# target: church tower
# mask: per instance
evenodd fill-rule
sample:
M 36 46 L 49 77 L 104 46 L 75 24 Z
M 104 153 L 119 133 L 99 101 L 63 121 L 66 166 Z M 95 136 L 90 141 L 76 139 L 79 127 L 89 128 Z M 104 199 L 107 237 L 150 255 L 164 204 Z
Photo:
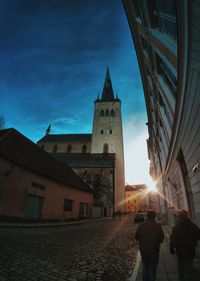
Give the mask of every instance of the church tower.
M 124 169 L 124 160 L 123 137 L 122 125 L 121 108 L 121 102 L 119 98 L 114 96 L 110 75 L 108 67 L 107 69 L 102 95 L 100 99 L 99 96 L 95 102 L 94 109 L 93 127 L 92 136 L 92 140 L 91 153 L 115 153 L 115 173 L 114 178 L 115 184 L 114 197 L 115 211 L 119 210 L 124 211 L 124 188 L 125 184 Z

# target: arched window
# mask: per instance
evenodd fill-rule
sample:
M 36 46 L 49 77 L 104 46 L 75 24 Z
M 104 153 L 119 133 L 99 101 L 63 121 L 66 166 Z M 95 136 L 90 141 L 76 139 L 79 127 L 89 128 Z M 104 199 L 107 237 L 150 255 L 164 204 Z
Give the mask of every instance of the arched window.
M 106 109 L 106 116 L 109 116 L 109 111 L 110 110 Z
M 72 149 L 72 146 L 70 145 L 68 145 L 67 149 L 67 153 L 70 153 Z
M 108 153 L 109 151 L 109 147 L 107 143 L 105 143 L 103 147 L 103 153 Z
M 87 147 L 88 146 L 84 145 L 82 147 L 82 153 L 86 153 L 87 151 Z
M 100 112 L 100 116 L 104 116 L 104 111 L 103 108 Z
M 111 111 L 111 116 L 115 116 L 115 113 L 113 109 Z
M 57 152 L 57 145 L 54 145 L 53 150 L 53 152 Z

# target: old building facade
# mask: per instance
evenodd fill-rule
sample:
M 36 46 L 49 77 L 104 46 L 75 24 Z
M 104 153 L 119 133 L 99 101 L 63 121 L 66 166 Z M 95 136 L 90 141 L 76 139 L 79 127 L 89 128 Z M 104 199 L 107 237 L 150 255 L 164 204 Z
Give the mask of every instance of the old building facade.
M 150 192 L 148 190 L 147 186 L 144 184 L 136 185 L 126 185 L 125 188 L 125 207 L 126 213 L 145 212 L 146 212 L 150 209 L 153 209 L 152 199 L 153 201 L 153 199 Z
M 72 219 L 90 218 L 92 214 L 93 196 L 93 192 L 88 185 L 84 182 L 64 163 L 57 160 L 18 132 L 14 129 L 0 130 L 0 219 L 9 220 L 25 220 L 56 221 Z
M 85 181 L 93 188 L 94 194 L 94 201 L 93 216 L 111 216 L 113 211 L 121 210 L 124 211 L 124 162 L 123 139 L 122 125 L 121 108 L 121 102 L 119 98 L 114 96 L 109 70 L 107 69 L 102 95 L 95 100 L 94 105 L 94 113 L 92 134 L 59 134 L 61 135 L 50 134 L 49 128 L 44 137 L 38 141 L 38 145 L 46 151 L 50 153 L 57 158 L 65 162 Z
M 162 199 L 160 199 L 160 211 L 162 216 L 172 224 L 174 223 L 174 218 L 178 208 L 184 208 L 188 210 L 192 219 L 200 225 L 200 117 L 200 97 L 199 93 L 200 89 L 200 34 L 199 30 L 200 14 L 200 5 L 199 1 L 177 0 L 125 0 L 123 1 L 135 45 L 142 79 L 146 103 L 148 118 L 148 122 L 149 138 L 147 142 L 148 146 L 149 157 L 151 161 L 150 172 L 151 176 L 156 180 Z

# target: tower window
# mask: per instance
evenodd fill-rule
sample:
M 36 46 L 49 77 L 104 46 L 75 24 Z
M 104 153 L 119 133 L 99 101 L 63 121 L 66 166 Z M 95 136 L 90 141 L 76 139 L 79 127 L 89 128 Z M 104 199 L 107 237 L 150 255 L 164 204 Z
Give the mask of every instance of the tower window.
M 106 109 L 106 116 L 109 116 L 109 111 L 110 110 Z
M 103 153 L 108 153 L 109 151 L 109 147 L 107 143 L 105 143 L 103 147 Z
M 112 130 L 109 130 L 110 134 L 112 134 Z
M 84 145 L 82 147 L 82 153 L 86 153 L 87 151 L 87 147 L 88 146 Z
M 104 110 L 101 110 L 100 112 L 100 116 L 104 116 Z
M 104 134 L 104 130 L 101 130 L 101 134 Z
M 57 152 L 57 145 L 54 145 L 53 150 L 53 152 Z
M 111 111 L 111 116 L 115 116 L 115 113 L 113 109 Z
M 67 153 L 70 153 L 72 150 L 72 146 L 70 145 L 68 145 L 67 149 Z

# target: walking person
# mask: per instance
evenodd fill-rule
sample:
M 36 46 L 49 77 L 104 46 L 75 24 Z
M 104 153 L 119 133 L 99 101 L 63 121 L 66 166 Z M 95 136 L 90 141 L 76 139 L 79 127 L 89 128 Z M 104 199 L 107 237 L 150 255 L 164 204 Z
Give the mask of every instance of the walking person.
M 193 275 L 193 260 L 195 256 L 195 248 L 197 244 L 198 240 L 200 240 L 200 228 L 189 219 L 188 214 L 186 210 L 180 210 L 178 213 L 178 217 L 177 221 L 175 225 L 172 229 L 172 231 L 170 239 L 170 250 L 171 254 L 172 254 L 176 253 L 178 261 L 178 268 L 179 280 L 182 281 L 192 281 Z
M 139 247 L 141 255 L 142 263 L 143 277 L 143 281 L 155 281 L 156 277 L 156 272 L 159 258 L 159 254 L 160 244 L 163 242 L 164 238 L 164 234 L 161 225 L 159 224 L 155 221 L 156 213 L 153 211 L 148 211 L 147 216 L 146 222 L 143 223 L 139 225 L 137 229 L 135 234 L 135 238 L 139 243 Z

